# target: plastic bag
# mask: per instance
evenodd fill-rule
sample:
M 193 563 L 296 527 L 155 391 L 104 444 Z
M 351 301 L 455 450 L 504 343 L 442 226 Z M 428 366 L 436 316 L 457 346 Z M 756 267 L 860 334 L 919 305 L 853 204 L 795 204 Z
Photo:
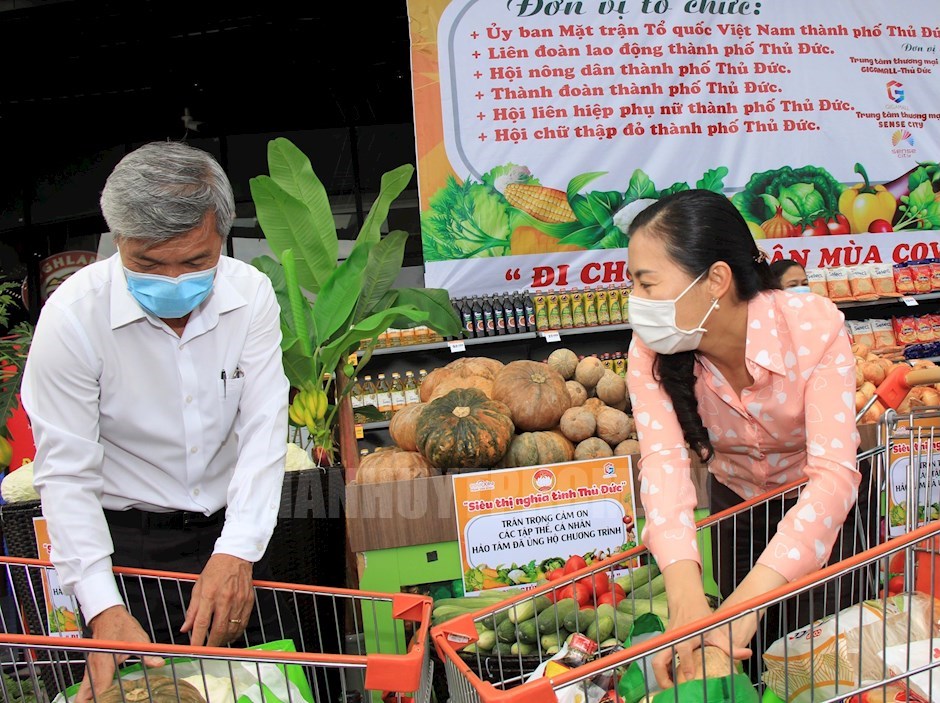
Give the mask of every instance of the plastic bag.
M 940 640 L 934 639 L 911 641 L 910 644 L 902 644 L 886 647 L 884 651 L 878 653 L 879 658 L 884 662 L 889 676 L 893 677 L 915 669 L 937 664 L 940 659 Z M 935 668 L 931 668 L 918 674 L 914 674 L 904 680 L 908 687 L 924 699 L 933 703 L 940 703 L 940 672 Z
M 295 664 L 285 665 L 257 661 L 174 658 L 165 660 L 164 666 L 147 669 L 148 674 L 173 677 L 178 680 L 185 678 L 203 694 L 208 687 L 209 697 L 207 703 L 295 703 L 315 703 L 303 667 Z M 296 651 L 293 640 L 280 640 L 248 648 L 250 650 L 292 652 Z M 134 680 L 144 677 L 143 665 L 135 664 L 119 670 L 118 675 L 122 680 Z M 75 684 L 57 696 L 52 703 L 63 703 L 74 701 L 81 684 Z M 237 699 L 232 693 L 233 684 Z

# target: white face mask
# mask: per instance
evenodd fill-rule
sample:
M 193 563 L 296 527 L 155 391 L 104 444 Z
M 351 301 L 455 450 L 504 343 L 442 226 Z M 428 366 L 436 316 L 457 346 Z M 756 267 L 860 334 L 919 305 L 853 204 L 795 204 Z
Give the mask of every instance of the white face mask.
M 807 294 L 812 292 L 808 285 L 804 286 L 794 286 L 786 289 L 788 292 L 795 293 Z
M 706 330 L 702 327 L 714 309 L 719 306 L 716 298 L 697 327 L 691 330 L 681 330 L 676 324 L 676 303 L 697 283 L 702 279 L 706 272 L 704 272 L 673 300 L 652 300 L 630 295 L 628 310 L 628 322 L 639 337 L 650 349 L 659 354 L 673 354 L 697 349 Z

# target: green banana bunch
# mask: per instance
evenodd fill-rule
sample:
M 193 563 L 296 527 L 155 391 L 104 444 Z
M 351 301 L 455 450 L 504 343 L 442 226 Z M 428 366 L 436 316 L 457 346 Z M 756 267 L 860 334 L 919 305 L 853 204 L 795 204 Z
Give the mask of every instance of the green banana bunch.
M 325 392 L 320 388 L 304 389 L 297 393 L 288 410 L 290 421 L 297 426 L 306 426 L 312 434 L 325 417 L 328 404 L 328 399 Z

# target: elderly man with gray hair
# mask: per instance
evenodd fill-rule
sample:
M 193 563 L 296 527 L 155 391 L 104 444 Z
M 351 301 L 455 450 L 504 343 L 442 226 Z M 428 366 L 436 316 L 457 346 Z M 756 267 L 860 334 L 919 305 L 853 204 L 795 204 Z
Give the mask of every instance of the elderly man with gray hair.
M 156 142 L 138 148 L 119 161 L 101 192 L 101 207 L 119 252 L 76 273 L 52 294 L 42 310 L 25 369 L 21 395 L 36 439 L 35 480 L 52 540 L 52 558 L 65 592 L 75 594 L 93 638 L 135 642 L 156 641 L 183 643 L 180 633 L 188 633 L 190 644 L 217 646 L 233 642 L 258 625 L 251 580 L 275 527 L 284 472 L 289 385 L 282 367 L 279 309 L 270 281 L 254 267 L 221 254 L 234 218 L 233 192 L 224 171 L 210 154 L 182 143 Z M 200 574 L 191 594 L 118 589 L 111 566 L 133 566 Z M 116 662 L 110 655 L 89 656 L 80 700 L 110 686 Z

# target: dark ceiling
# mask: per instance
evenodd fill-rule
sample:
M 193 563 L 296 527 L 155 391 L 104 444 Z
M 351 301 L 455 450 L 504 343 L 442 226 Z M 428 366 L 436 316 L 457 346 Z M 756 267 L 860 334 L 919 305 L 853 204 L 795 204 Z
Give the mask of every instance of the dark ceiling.
M 7 163 L 18 153 L 34 158 L 50 148 L 81 153 L 87 149 L 153 139 L 181 139 L 186 132 L 181 118 L 186 108 L 199 124 L 199 137 L 327 127 L 411 122 L 412 114 L 410 86 L 408 21 L 405 0 L 358 3 L 288 2 L 281 0 L 228 0 L 221 2 L 162 0 L 53 0 L 41 1 L 6 0 L 0 3 L 0 56 L 4 72 L 0 92 L 0 138 Z

